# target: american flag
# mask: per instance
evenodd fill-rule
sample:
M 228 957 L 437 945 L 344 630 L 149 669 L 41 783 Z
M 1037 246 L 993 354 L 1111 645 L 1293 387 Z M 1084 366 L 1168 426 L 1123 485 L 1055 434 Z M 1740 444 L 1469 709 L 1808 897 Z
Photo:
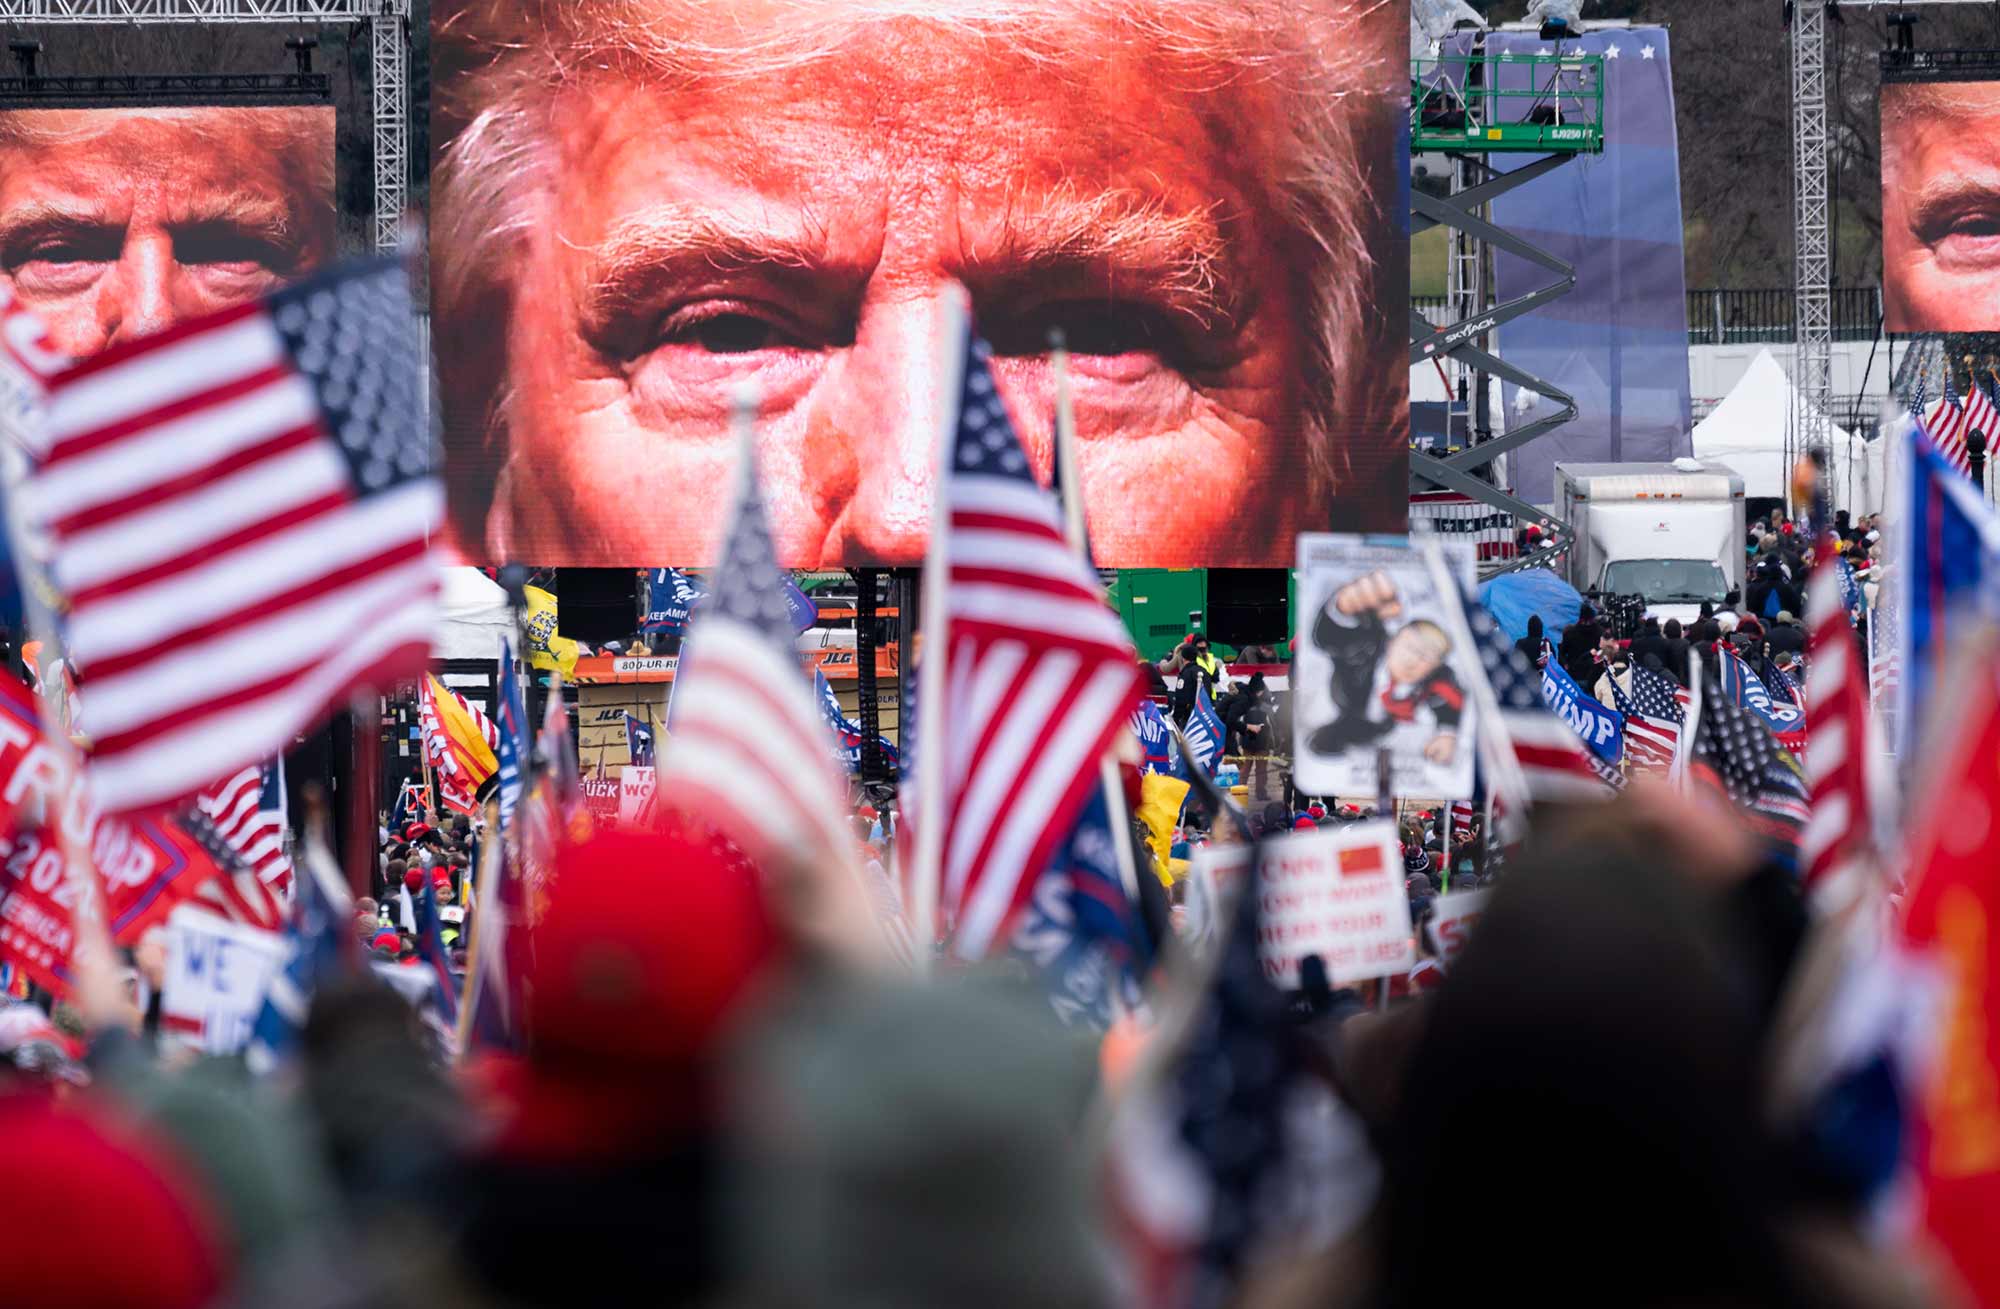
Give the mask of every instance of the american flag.
M 427 675 L 420 683 L 419 721 L 422 743 L 437 782 L 439 799 L 450 810 L 469 815 L 478 812 L 485 788 L 497 772 L 498 728 L 486 714 L 461 694 L 443 685 L 435 675 Z
M 1630 695 L 1613 683 L 1617 707 L 1625 718 L 1625 739 L 1627 757 L 1637 768 L 1665 772 L 1674 761 L 1689 700 L 1689 693 L 1671 678 L 1653 669 L 1634 664 L 1632 670 Z
M 1767 842 L 1774 857 L 1786 865 L 1796 865 L 1800 834 L 1810 813 L 1806 784 L 1791 756 L 1782 750 L 1763 717 L 1724 694 L 1715 675 L 1707 674 L 1689 766 L 1691 776 L 1716 787 L 1744 811 L 1753 831 Z
M 1541 675 L 1521 654 L 1485 608 L 1468 596 L 1463 598 L 1464 613 L 1486 677 L 1491 686 L 1525 780 L 1530 800 L 1561 802 L 1604 799 L 1624 781 L 1614 766 L 1600 760 L 1582 744 L 1575 732 L 1551 712 L 1541 692 Z
M 753 469 L 747 469 L 706 602 L 696 613 L 676 675 L 672 731 L 658 752 L 657 791 L 662 806 L 680 809 L 726 835 L 763 867 L 821 863 L 830 857 L 854 861 L 854 834 L 845 820 L 845 784 L 834 768 L 825 726 L 801 668 L 794 644 L 797 630 L 772 542 L 763 497 Z
M 1990 447 L 2000 434 L 2000 413 L 1985 389 L 1974 379 L 1968 396 L 1960 403 L 1951 369 L 1946 367 L 1943 395 L 1924 417 L 1923 426 L 1940 452 L 1960 474 L 1970 475 L 1968 434 L 1976 429 L 1987 438 Z
M 69 605 L 68 646 L 78 670 L 95 795 L 108 812 L 175 803 L 282 748 L 352 690 L 422 674 L 437 616 L 438 577 L 425 543 L 440 521 L 441 495 L 431 464 L 414 323 L 404 272 L 394 261 L 369 261 L 108 350 L 52 380 L 45 455 L 27 486 L 32 515 L 52 535 L 52 578 Z
M 947 640 L 944 703 L 921 710 L 944 777 L 942 851 L 938 900 L 959 958 L 980 960 L 1001 946 L 1060 842 L 1070 835 L 1099 775 L 1099 761 L 1126 723 L 1142 689 L 1134 649 L 1119 619 L 1105 604 L 1098 578 L 1067 543 L 1061 509 L 1054 494 L 1038 484 L 990 374 L 988 347 L 967 333 L 943 506 L 946 521 L 933 525 L 946 577 Z
M 1812 811 L 1799 841 L 1804 884 L 1811 901 L 1826 906 L 1843 897 L 1840 876 L 1869 845 L 1871 817 L 1867 780 L 1868 688 L 1834 563 L 1823 562 L 1810 577 L 1807 606 L 1809 664 L 1806 691 L 1812 732 L 1804 753 L 1805 775 Z
M 276 761 L 247 767 L 200 793 L 195 807 L 213 823 L 217 835 L 261 882 L 280 890 L 288 889 L 293 871 L 285 842 L 288 830 L 285 784 L 282 763 Z

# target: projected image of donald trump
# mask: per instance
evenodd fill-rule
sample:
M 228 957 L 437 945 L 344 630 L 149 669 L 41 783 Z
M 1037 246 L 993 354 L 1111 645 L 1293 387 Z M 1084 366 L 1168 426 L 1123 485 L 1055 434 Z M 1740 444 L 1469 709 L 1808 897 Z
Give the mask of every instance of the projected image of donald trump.
M 334 115 L 331 107 L 200 107 L 152 109 L 0 110 L 0 280 L 47 325 L 52 344 L 74 359 L 265 294 L 327 262 L 335 254 Z
M 569 566 L 712 563 L 731 486 L 730 397 L 745 382 L 760 390 L 759 455 L 780 556 L 791 567 L 915 563 L 923 557 L 937 447 L 940 294 L 963 291 L 1032 458 L 1046 481 L 1052 458 L 1050 328 L 1066 333 L 1091 544 L 1104 565 L 1286 565 L 1300 529 L 1398 530 L 1404 522 L 1407 418 L 1406 243 L 1394 215 L 1406 5 L 1395 0 L 439 0 L 433 46 L 438 97 L 431 242 L 436 336 L 454 523 L 472 554 Z

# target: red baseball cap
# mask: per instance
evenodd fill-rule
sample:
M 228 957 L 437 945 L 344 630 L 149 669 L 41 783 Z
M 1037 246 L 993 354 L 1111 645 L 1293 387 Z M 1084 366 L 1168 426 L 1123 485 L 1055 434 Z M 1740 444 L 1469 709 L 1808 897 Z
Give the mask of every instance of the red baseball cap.
M 689 1130 L 706 1112 L 707 1061 L 720 1036 L 777 958 L 778 941 L 755 869 L 702 831 L 677 826 L 662 832 L 603 831 L 563 852 L 550 886 L 547 911 L 537 927 L 523 1015 L 527 1056 L 495 1077 L 502 1128 L 495 1148 L 506 1154 L 547 1159 L 603 1158 L 671 1140 Z
M 410 867 L 405 871 L 403 879 L 405 887 L 413 893 L 421 892 L 423 885 L 423 873 L 421 867 Z

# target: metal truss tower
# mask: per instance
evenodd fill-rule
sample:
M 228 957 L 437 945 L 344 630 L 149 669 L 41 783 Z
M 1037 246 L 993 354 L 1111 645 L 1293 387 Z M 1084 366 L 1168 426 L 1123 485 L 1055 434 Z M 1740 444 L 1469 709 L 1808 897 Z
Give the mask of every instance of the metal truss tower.
M 407 195 L 409 122 L 408 34 L 409 0 L 0 0 L 0 22 L 51 26 L 181 24 L 215 25 L 368 22 L 371 32 L 374 156 L 374 250 L 387 253 L 400 247 L 402 213 Z
M 1806 0 L 1793 6 L 1791 49 L 1794 179 L 1796 384 L 1805 402 L 1787 434 L 1787 462 L 1828 440 L 1832 397 L 1831 273 L 1825 7 L 1817 0 Z

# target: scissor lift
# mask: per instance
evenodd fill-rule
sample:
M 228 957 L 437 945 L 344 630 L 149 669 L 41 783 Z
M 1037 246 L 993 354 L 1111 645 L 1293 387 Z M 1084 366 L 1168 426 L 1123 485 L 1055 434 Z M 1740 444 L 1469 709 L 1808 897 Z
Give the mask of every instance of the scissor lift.
M 1568 293 L 1576 282 L 1572 265 L 1488 221 L 1484 210 L 1493 199 L 1553 171 L 1579 155 L 1603 152 L 1604 57 L 1584 54 L 1485 54 L 1481 36 L 1470 52 L 1412 59 L 1411 141 L 1413 153 L 1445 153 L 1454 162 L 1452 191 L 1443 197 L 1412 188 L 1412 236 L 1440 225 L 1453 231 L 1452 323 L 1439 327 L 1411 309 L 1411 365 L 1435 358 L 1450 360 L 1473 378 L 1470 393 L 1483 408 L 1489 376 L 1497 376 L 1556 404 L 1556 410 L 1494 437 L 1468 419 L 1469 444 L 1440 455 L 1411 450 L 1411 490 L 1446 489 L 1490 505 L 1548 532 L 1554 548 L 1501 563 L 1496 573 L 1547 562 L 1570 544 L 1569 526 L 1501 489 L 1492 480 L 1492 461 L 1573 419 L 1577 412 L 1573 398 L 1551 383 L 1507 363 L 1484 348 L 1491 331 Z M 1490 303 L 1481 278 L 1460 275 L 1462 269 L 1478 267 L 1497 248 L 1549 270 L 1551 283 L 1503 303 Z M 1510 172 L 1495 171 L 1484 159 L 1491 154 L 1535 154 L 1543 156 Z

